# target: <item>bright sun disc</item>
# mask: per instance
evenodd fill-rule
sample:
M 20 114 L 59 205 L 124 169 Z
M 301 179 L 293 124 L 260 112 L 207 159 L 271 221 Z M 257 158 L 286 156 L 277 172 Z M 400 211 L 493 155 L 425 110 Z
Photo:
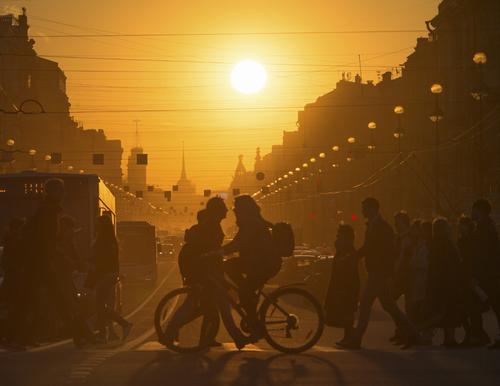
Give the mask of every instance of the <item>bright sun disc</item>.
M 257 62 L 250 60 L 245 60 L 235 65 L 231 73 L 231 82 L 233 87 L 238 91 L 245 94 L 253 94 L 258 92 L 263 89 L 266 84 L 267 78 L 267 73 L 263 65 Z

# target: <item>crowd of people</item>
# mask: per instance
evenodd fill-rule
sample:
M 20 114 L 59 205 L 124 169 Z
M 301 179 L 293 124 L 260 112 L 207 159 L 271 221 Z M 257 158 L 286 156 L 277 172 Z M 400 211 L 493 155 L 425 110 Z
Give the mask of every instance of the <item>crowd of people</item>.
M 345 224 L 339 225 L 335 244 L 336 252 L 325 304 L 327 324 L 344 329 L 344 337 L 335 345 L 345 349 L 357 349 L 361 347 L 363 336 L 368 326 L 373 303 L 378 298 L 383 308 L 391 317 L 396 325 L 395 334 L 390 339 L 394 344 L 406 347 L 423 344 L 432 344 L 437 331 L 442 330 L 442 345 L 447 348 L 488 346 L 492 348 L 500 348 L 500 339 L 491 341 L 483 326 L 483 314 L 491 309 L 495 315 L 500 331 L 500 249 L 497 231 L 491 216 L 492 207 L 487 200 L 480 199 L 473 204 L 470 216 L 463 215 L 459 218 L 456 238 L 448 219 L 440 217 L 431 222 L 418 219 L 412 221 L 405 211 L 398 212 L 394 217 L 394 229 L 380 214 L 379 202 L 373 198 L 366 198 L 361 205 L 367 224 L 364 242 L 360 249 L 355 250 L 355 233 L 351 226 Z M 360 261 L 363 257 L 366 279 L 360 285 Z M 464 337 L 458 342 L 456 331 L 463 327 Z M 403 310 L 397 305 L 400 298 L 404 305 Z
M 2 267 L 4 274 L 2 292 L 7 308 L 7 318 L 3 345 L 15 349 L 24 349 L 28 346 L 36 346 L 42 341 L 71 337 L 77 347 L 119 338 L 113 327 L 113 322 L 118 323 L 123 329 L 122 339 L 126 338 L 130 332 L 132 324 L 121 317 L 115 310 L 115 295 L 119 272 L 118 246 L 111 217 L 105 214 L 97 218 L 95 240 L 90 259 L 80 255 L 75 245 L 75 222 L 73 218 L 65 214 L 61 206 L 65 191 L 64 182 L 59 179 L 50 179 L 44 185 L 44 196 L 36 212 L 29 218 L 16 218 L 11 220 L 3 241 Z M 79 302 L 78 293 L 73 277 L 75 272 L 80 272 L 86 277 L 85 286 L 89 291 L 95 293 L 94 302 L 91 307 L 86 307 Z
M 492 309 L 500 328 L 500 245 L 489 202 L 481 199 L 473 204 L 470 216 L 462 215 L 458 221 L 457 237 L 453 237 L 452 227 L 446 218 L 436 218 L 432 222 L 416 219 L 412 221 L 404 211 L 394 214 L 394 228 L 380 214 L 379 201 L 368 197 L 361 205 L 367 224 L 363 245 L 356 249 L 354 229 L 345 223 L 339 226 L 335 243 L 336 252 L 325 304 L 327 324 L 344 329 L 344 337 L 336 344 L 343 349 L 359 349 L 369 323 L 373 303 L 377 298 L 396 325 L 392 343 L 405 347 L 432 343 L 436 330 L 441 329 L 445 348 L 489 346 L 500 349 L 500 339 L 492 343 L 483 326 L 483 314 Z M 12 219 L 4 238 L 2 261 L 4 276 L 2 291 L 8 310 L 4 344 L 15 349 L 36 345 L 42 340 L 71 336 L 76 347 L 119 339 L 113 326 L 116 322 L 122 329 L 122 339 L 126 339 L 133 325 L 116 311 L 116 288 L 119 277 L 119 249 L 111 216 L 98 216 L 91 259 L 83 259 L 75 245 L 75 221 L 63 213 L 64 181 L 52 178 L 45 183 L 44 197 L 35 213 L 27 219 Z M 186 285 L 203 288 L 204 317 L 202 337 L 210 347 L 219 345 L 216 339 L 220 316 L 239 349 L 259 338 L 256 289 L 260 288 L 280 271 L 282 254 L 277 250 L 272 230 L 273 226 L 262 217 L 259 205 L 249 196 L 238 196 L 235 201 L 235 214 L 239 230 L 234 239 L 225 246 L 221 222 L 229 211 L 221 197 L 213 197 L 198 214 L 198 223 L 185 232 L 185 244 L 179 256 L 179 266 Z M 248 316 L 247 321 L 255 335 L 248 337 L 235 325 L 226 294 L 227 289 L 213 283 L 226 275 L 237 285 L 241 305 Z M 174 340 L 180 327 L 199 306 L 187 300 L 171 319 L 167 328 L 166 339 Z M 75 272 L 85 273 L 85 287 L 94 293 L 93 318 L 79 303 L 73 277 Z M 464 338 L 458 342 L 456 332 L 460 327 L 465 331 Z M 225 261 L 222 256 L 235 254 L 239 256 Z M 360 276 L 361 260 L 366 275 Z

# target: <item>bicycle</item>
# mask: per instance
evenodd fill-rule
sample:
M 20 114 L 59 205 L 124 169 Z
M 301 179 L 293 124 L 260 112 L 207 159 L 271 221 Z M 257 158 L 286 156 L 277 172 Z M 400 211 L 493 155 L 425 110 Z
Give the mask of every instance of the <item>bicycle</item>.
M 323 308 L 314 296 L 301 287 L 302 283 L 281 286 L 267 294 L 262 287 L 257 291 L 258 301 L 257 315 L 261 330 L 259 334 L 272 348 L 284 353 L 301 353 L 313 347 L 321 338 L 324 328 L 324 317 Z M 170 350 L 181 353 L 191 353 L 207 349 L 217 334 L 218 325 L 213 330 L 210 336 L 201 337 L 203 319 L 208 316 L 203 306 L 203 299 L 204 293 L 201 287 L 186 286 L 174 290 L 167 294 L 159 303 L 155 312 L 155 327 L 160 343 L 164 344 Z M 191 315 L 187 321 L 175 335 L 175 339 L 168 339 L 165 330 L 171 318 L 175 314 L 177 309 L 187 302 L 195 302 L 197 311 L 195 315 Z M 225 291 L 225 295 L 232 308 L 241 318 L 240 328 L 243 332 L 251 334 L 252 330 L 246 320 L 246 313 L 239 303 Z M 225 288 L 237 291 L 237 287 L 231 283 L 224 281 Z

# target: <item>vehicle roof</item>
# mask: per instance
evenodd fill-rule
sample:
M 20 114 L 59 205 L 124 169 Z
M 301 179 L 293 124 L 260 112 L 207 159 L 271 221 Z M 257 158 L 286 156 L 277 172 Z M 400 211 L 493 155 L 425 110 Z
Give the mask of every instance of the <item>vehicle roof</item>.
M 84 177 L 89 178 L 94 178 L 98 179 L 99 178 L 97 174 L 89 174 L 85 173 L 81 174 L 69 173 L 58 173 L 42 172 L 26 171 L 22 171 L 24 172 L 1 174 L 0 179 L 15 178 L 37 177 L 44 178 L 72 178 L 76 179 Z

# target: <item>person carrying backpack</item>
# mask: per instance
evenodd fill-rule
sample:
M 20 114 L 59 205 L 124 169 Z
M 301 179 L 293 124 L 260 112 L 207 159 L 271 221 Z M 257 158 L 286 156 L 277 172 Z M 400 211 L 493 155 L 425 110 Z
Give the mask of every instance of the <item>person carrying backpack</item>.
M 273 237 L 272 229 L 273 225 L 262 217 L 260 208 L 250 195 L 243 195 L 236 198 L 234 210 L 239 231 L 231 242 L 222 247 L 222 254 L 227 255 L 238 252 L 239 256 L 228 260 L 224 264 L 224 270 L 231 280 L 235 282 L 239 289 L 240 302 L 247 314 L 249 324 L 255 326 L 257 321 L 256 307 L 258 299 L 255 292 L 280 271 L 282 262 L 278 246 Z

